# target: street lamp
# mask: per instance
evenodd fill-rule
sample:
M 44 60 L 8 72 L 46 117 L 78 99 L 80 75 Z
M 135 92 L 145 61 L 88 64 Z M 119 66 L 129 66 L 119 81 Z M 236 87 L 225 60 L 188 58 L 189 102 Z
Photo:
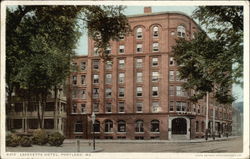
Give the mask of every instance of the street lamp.
M 91 117 L 92 121 L 92 125 L 93 139 L 93 150 L 95 150 L 95 132 L 94 128 L 95 120 L 96 116 L 94 112 L 93 111 Z

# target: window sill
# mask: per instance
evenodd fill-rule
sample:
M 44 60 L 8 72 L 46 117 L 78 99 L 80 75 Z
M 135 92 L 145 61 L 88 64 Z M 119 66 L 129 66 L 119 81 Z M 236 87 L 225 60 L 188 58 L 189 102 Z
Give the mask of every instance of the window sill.
M 126 134 L 128 132 L 117 132 L 117 134 Z
M 135 134 L 144 134 L 146 132 L 135 132 Z
M 156 134 L 160 134 L 160 132 L 151 132 L 149 133 Z
M 83 132 L 74 132 L 74 134 L 83 134 Z
M 104 134 L 113 134 L 115 132 L 104 132 Z

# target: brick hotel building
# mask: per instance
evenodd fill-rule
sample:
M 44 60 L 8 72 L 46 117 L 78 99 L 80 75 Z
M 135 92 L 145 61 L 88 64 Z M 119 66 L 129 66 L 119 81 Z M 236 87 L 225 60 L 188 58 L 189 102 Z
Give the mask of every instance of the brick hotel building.
M 187 81 L 178 79 L 178 67 L 173 59 L 171 52 L 171 48 L 175 43 L 175 38 L 184 38 L 189 39 L 193 38 L 193 33 L 199 30 L 199 26 L 188 16 L 179 12 L 172 12 L 152 13 L 150 7 L 144 7 L 144 14 L 128 17 L 132 31 L 127 37 L 121 37 L 119 41 L 112 41 L 108 51 L 112 57 L 112 61 L 104 62 L 97 54 L 94 46 L 94 42 L 90 37 L 88 40 L 88 55 L 84 56 L 77 56 L 74 60 L 75 70 L 68 79 L 67 112 L 66 136 L 69 138 L 92 138 L 91 127 L 91 113 L 94 111 L 96 115 L 96 120 L 94 128 L 96 138 L 105 139 L 185 139 L 204 137 L 205 132 L 206 104 L 206 100 L 200 100 L 198 104 L 191 104 L 187 99 L 192 91 L 185 91 L 182 87 L 182 83 Z M 216 134 L 222 134 L 231 129 L 232 115 L 231 105 L 227 106 L 219 105 L 210 97 L 209 104 L 209 128 L 215 127 Z

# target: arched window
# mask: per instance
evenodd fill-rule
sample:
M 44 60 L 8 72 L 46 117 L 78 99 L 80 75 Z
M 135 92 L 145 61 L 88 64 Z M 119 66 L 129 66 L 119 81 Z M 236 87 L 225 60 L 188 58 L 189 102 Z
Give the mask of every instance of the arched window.
M 75 122 L 75 128 L 74 132 L 78 133 L 83 132 L 83 124 L 81 120 L 79 120 Z
M 141 120 L 137 120 L 136 123 L 135 131 L 138 132 L 144 132 L 143 123 L 143 121 Z
M 159 128 L 160 122 L 157 120 L 152 120 L 151 123 L 151 132 L 159 132 L 160 130 L 160 126 Z
M 159 36 L 159 30 L 158 26 L 154 26 L 153 29 L 153 37 L 155 38 Z
M 180 37 L 184 38 L 186 33 L 185 31 L 185 27 L 181 25 L 177 27 L 177 36 Z
M 106 120 L 105 123 L 105 132 L 112 132 L 113 130 L 113 122 L 110 120 Z
M 118 121 L 118 132 L 126 132 L 126 122 L 122 120 Z
M 100 132 L 100 121 L 96 120 L 95 119 L 94 128 L 94 132 Z
M 142 28 L 137 28 L 136 33 L 136 38 L 138 39 L 142 39 L 143 35 L 142 34 Z

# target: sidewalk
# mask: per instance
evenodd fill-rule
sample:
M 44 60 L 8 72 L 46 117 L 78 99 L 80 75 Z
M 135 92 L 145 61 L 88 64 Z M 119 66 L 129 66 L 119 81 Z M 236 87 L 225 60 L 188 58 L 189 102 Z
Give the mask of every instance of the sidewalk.
M 147 143 L 199 143 L 203 142 L 221 141 L 233 139 L 240 137 L 241 136 L 229 136 L 228 138 L 226 137 L 220 137 L 222 138 L 216 137 L 214 141 L 213 138 L 208 138 L 208 140 L 206 141 L 205 138 L 194 139 L 188 140 L 125 140 L 127 139 L 122 140 L 114 139 L 114 140 L 96 139 L 95 142 L 98 143 L 142 143 L 140 144 Z M 80 143 L 91 143 L 94 141 L 91 139 L 65 139 L 64 142 L 64 144 L 75 143 L 78 141 L 76 140 L 80 140 Z

